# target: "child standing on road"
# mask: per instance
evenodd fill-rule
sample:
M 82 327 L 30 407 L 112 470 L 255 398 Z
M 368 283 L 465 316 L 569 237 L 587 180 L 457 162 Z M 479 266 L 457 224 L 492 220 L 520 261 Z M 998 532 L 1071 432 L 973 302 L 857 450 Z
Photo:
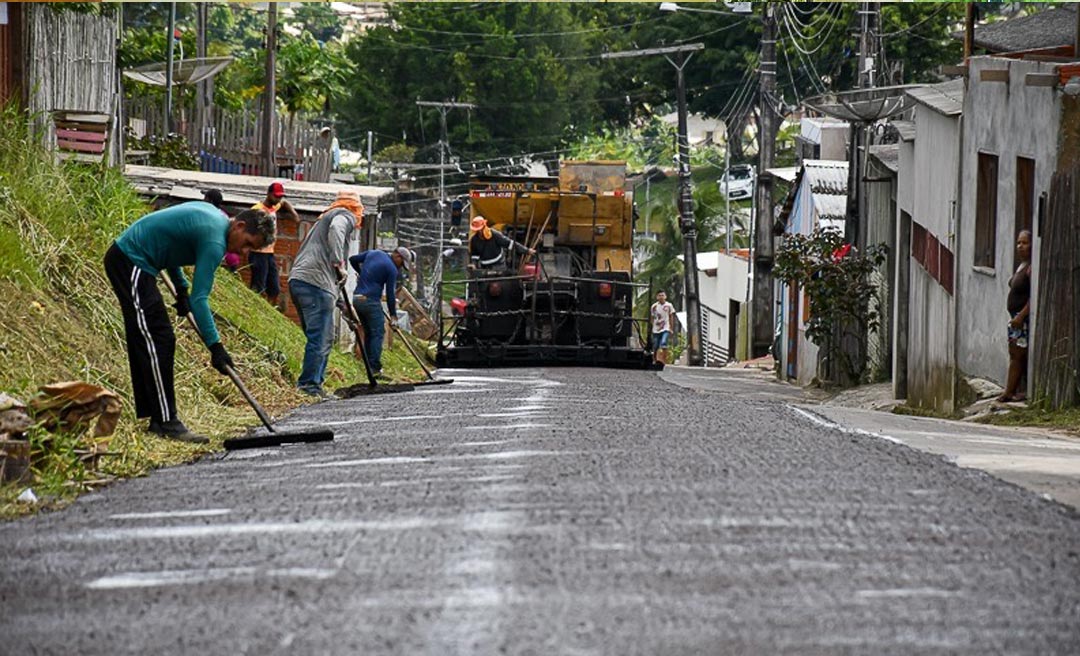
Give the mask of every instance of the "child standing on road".
M 667 364 L 669 348 L 675 312 L 674 306 L 667 301 L 666 293 L 661 290 L 656 295 L 656 302 L 650 307 L 650 317 L 652 324 L 652 335 L 653 363 Z

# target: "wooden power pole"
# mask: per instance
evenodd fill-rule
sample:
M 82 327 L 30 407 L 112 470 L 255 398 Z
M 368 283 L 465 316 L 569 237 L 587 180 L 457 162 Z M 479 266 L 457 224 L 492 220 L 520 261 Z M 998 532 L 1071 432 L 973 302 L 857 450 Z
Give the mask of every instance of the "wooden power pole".
M 197 130 L 196 141 L 193 145 L 202 151 L 204 146 L 205 137 L 210 119 L 209 113 L 211 109 L 210 94 L 210 80 L 204 80 L 196 83 L 196 100 L 195 115 Z M 207 35 L 209 3 L 200 1 L 196 6 L 197 18 L 196 41 L 196 57 L 203 60 L 207 55 Z
M 697 264 L 697 234 L 692 195 L 690 156 L 689 152 L 687 107 L 684 69 L 693 53 L 705 47 L 699 43 L 642 50 L 624 51 L 602 54 L 603 59 L 663 55 L 676 69 L 676 88 L 678 123 L 678 162 L 679 198 L 678 207 L 683 238 L 684 266 L 684 308 L 687 318 L 687 365 L 692 366 L 705 366 L 702 338 L 700 300 Z
M 775 113 L 776 75 L 776 20 L 774 3 L 766 2 L 762 4 L 762 33 L 760 49 L 760 72 L 759 101 L 761 124 L 758 131 L 759 149 L 759 161 L 756 190 L 756 209 L 754 213 L 753 292 L 751 323 L 751 357 L 759 357 L 766 354 L 772 345 L 774 330 L 774 296 L 772 272 L 774 255 L 772 186 L 771 179 L 767 172 L 773 165 L 776 136 L 778 129 Z M 780 354 L 774 354 L 778 361 Z
M 276 170 L 274 140 L 274 129 L 276 121 L 276 47 L 277 13 L 276 3 L 270 1 L 267 5 L 266 63 L 265 74 L 266 83 L 264 92 L 261 134 L 261 151 L 263 163 L 263 174 L 268 177 L 276 177 Z

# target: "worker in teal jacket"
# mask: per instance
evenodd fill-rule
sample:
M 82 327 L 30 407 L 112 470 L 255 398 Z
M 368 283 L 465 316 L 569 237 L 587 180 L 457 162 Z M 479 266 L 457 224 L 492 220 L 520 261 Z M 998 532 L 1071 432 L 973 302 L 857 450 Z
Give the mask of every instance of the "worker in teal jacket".
M 226 251 L 245 257 L 249 251 L 273 242 L 275 238 L 273 218 L 265 212 L 250 209 L 230 219 L 209 202 L 191 202 L 150 213 L 135 222 L 116 239 L 104 257 L 105 270 L 119 302 L 124 319 L 127 349 L 137 418 L 150 418 L 148 430 L 161 437 L 195 443 L 205 443 L 207 439 L 190 432 L 177 416 L 173 378 L 175 337 L 165 304 L 155 282 L 159 271 L 165 270 L 176 287 L 177 296 L 175 305 L 178 316 L 193 315 L 203 341 L 210 350 L 212 365 L 223 374 L 234 364 L 220 341 L 208 301 L 216 271 Z M 194 265 L 194 274 L 190 286 L 180 267 Z

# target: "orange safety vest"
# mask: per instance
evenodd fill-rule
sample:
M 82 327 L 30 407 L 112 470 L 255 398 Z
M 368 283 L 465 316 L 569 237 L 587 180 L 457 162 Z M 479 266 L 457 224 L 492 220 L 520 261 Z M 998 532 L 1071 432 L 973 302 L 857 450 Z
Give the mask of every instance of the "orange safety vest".
M 266 205 L 261 201 L 260 201 L 253 205 L 251 209 L 264 211 L 271 215 L 274 219 L 275 235 L 277 231 L 276 222 L 276 211 L 281 207 L 281 203 L 278 204 L 271 207 Z M 257 250 L 251 252 L 274 254 L 276 241 Z

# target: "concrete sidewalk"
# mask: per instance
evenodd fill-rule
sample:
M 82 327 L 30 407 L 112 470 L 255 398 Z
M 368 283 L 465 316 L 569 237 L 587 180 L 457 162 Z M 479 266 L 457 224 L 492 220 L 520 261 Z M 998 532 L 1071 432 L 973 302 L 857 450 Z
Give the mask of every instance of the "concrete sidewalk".
M 749 369 L 715 369 L 668 367 L 660 375 L 662 379 L 683 387 L 704 391 L 733 394 L 758 400 L 784 403 L 807 420 L 838 430 L 880 438 L 922 451 L 940 455 L 961 467 L 977 469 L 1071 507 L 1080 509 L 1080 439 L 1055 432 L 1032 428 L 1009 428 L 968 422 L 897 415 L 887 412 L 831 404 L 795 386 L 777 381 L 770 373 Z

